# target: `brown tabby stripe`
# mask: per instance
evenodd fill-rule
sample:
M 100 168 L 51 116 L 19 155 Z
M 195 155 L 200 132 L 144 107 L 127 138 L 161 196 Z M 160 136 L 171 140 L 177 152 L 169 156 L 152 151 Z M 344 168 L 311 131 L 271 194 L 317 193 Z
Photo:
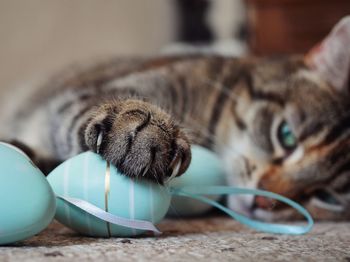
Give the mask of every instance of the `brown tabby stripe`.
M 340 193 L 350 193 L 350 178 L 348 181 L 343 184 L 340 188 L 337 188 L 337 192 Z
M 335 124 L 325 138 L 323 142 L 323 144 L 329 144 L 333 142 L 337 139 L 346 131 L 350 128 L 350 114 L 341 119 L 336 125 Z
M 169 103 L 172 105 L 177 105 L 179 104 L 179 100 L 177 90 L 174 85 L 175 84 L 171 83 L 167 85 L 167 89 L 170 93 L 170 99 Z M 181 111 L 176 112 L 177 107 L 172 106 L 168 107 L 171 108 L 174 113 L 176 113 L 176 115 L 181 115 Z
M 180 116 L 180 120 L 183 122 L 184 122 L 186 115 L 184 112 L 188 112 L 189 102 L 189 95 L 190 95 L 188 91 L 189 91 L 187 85 L 186 80 L 184 77 L 180 76 L 178 77 L 178 81 L 182 96 L 181 98 L 182 100 L 182 104 Z
M 74 99 L 64 103 L 57 109 L 57 113 L 60 114 L 64 113 L 67 110 L 72 106 L 75 105 L 82 103 L 90 99 L 94 96 L 96 96 L 96 93 L 92 93 L 86 94 L 86 93 L 81 95 L 77 95 Z
M 230 74 L 227 78 L 223 79 L 223 83 L 224 84 L 220 85 L 221 89 L 219 93 L 213 106 L 212 113 L 209 121 L 208 128 L 208 133 L 211 134 L 215 134 L 216 132 L 217 125 L 221 116 L 223 109 L 225 106 L 226 102 L 229 98 L 228 94 L 226 93 L 231 93 L 239 80 L 241 75 L 239 70 L 236 70 L 235 75 L 234 73 Z M 211 143 L 210 138 L 207 139 L 207 144 L 212 146 Z
M 250 164 L 248 159 L 246 157 L 242 157 L 242 158 L 244 162 L 246 174 L 249 179 L 252 177 L 252 173 L 254 169 Z
M 342 146 L 339 148 L 340 147 L 336 147 L 336 150 L 333 150 L 336 152 L 331 152 L 329 157 L 328 160 L 333 167 L 336 163 L 337 163 L 345 158 L 350 153 L 349 148 L 348 146 Z
M 210 81 L 214 82 L 218 80 L 222 75 L 223 71 L 226 66 L 230 66 L 230 65 L 223 57 L 217 56 L 219 57 L 214 57 L 210 59 L 209 59 L 204 76 L 208 78 Z
M 69 151 L 71 151 L 72 147 L 73 136 L 77 135 L 73 132 L 73 131 L 79 119 L 88 112 L 92 109 L 91 104 L 87 104 L 79 110 L 71 120 L 70 124 L 66 130 L 66 134 L 68 134 L 67 140 L 67 144 L 69 147 Z
M 87 120 L 82 123 L 78 129 L 77 136 L 78 134 L 78 142 L 83 152 L 84 151 L 88 151 L 89 149 L 89 148 L 85 142 L 85 131 L 88 125 L 91 120 L 91 118 L 88 118 Z
M 264 134 L 264 136 L 268 139 L 264 139 L 259 143 L 261 147 L 262 147 L 268 152 L 273 152 L 273 144 L 272 139 L 270 135 L 273 118 L 271 111 L 265 108 L 266 109 L 261 109 L 257 114 L 255 124 L 256 124 L 261 127 L 260 128 L 260 134 Z M 259 139 L 259 134 L 256 134 L 256 141 L 260 140 Z
M 273 161 L 271 161 L 273 165 L 277 165 L 278 166 L 282 165 L 286 158 L 287 157 L 277 157 L 273 159 L 271 160 Z
M 340 149 L 338 145 L 335 150 L 328 155 L 330 155 L 328 159 L 327 160 L 329 161 L 330 165 L 334 166 L 335 168 L 334 174 L 330 177 L 330 181 L 334 179 L 338 176 L 344 174 L 342 173 L 350 170 L 350 144 L 345 142 L 345 143 L 340 142 Z M 348 141 L 349 141 L 350 135 L 349 133 L 345 139 L 343 140 Z
M 334 174 L 331 178 L 331 180 L 333 180 L 338 176 L 342 174 L 344 173 L 342 172 L 350 171 L 350 161 L 346 161 L 344 164 L 337 168 Z
M 323 127 L 324 127 L 323 123 L 319 122 L 313 122 L 312 124 L 305 126 L 305 127 L 300 134 L 298 138 L 299 141 L 302 142 L 309 138 L 310 137 L 317 134 L 322 131 L 323 131 Z
M 167 86 L 168 89 L 167 89 L 170 93 L 170 99 L 169 103 L 170 103 L 169 109 L 171 108 L 172 112 L 177 116 L 183 121 L 184 119 L 182 118 L 184 114 L 183 114 L 185 106 L 187 96 L 185 93 L 186 89 L 183 77 L 182 76 L 178 76 L 176 75 L 176 71 L 174 67 L 174 65 L 173 65 L 169 67 L 168 72 L 171 78 L 170 82 Z
M 236 102 L 233 102 L 232 105 L 231 111 L 232 115 L 237 127 L 241 130 L 246 130 L 247 128 L 247 126 L 243 119 L 237 114 L 235 106 L 236 106 Z
M 266 100 L 273 103 L 278 104 L 278 105 L 283 107 L 285 104 L 285 100 L 278 94 L 272 92 L 256 90 L 254 86 L 252 77 L 250 73 L 246 71 L 242 71 L 242 78 L 243 76 L 245 80 L 247 85 L 247 89 L 251 97 L 256 100 Z
M 208 131 L 209 137 L 208 135 L 204 144 L 211 147 L 215 141 L 213 139 L 210 135 L 215 135 L 215 131 L 219 120 L 223 110 L 225 101 L 227 100 L 228 96 L 226 92 L 230 90 L 232 86 L 231 85 L 232 79 L 235 74 L 230 75 L 230 76 L 225 78 L 224 71 L 227 66 L 230 66 L 230 64 L 226 63 L 223 57 L 217 57 L 212 59 L 207 69 L 206 76 L 211 83 L 216 84 L 220 83 L 219 89 L 220 87 L 219 93 L 214 103 L 212 108 L 208 126 Z M 223 83 L 219 80 L 224 76 Z M 229 88 L 225 87 L 229 84 Z M 216 91 L 216 89 L 209 91 Z M 233 69 L 232 72 L 236 72 Z

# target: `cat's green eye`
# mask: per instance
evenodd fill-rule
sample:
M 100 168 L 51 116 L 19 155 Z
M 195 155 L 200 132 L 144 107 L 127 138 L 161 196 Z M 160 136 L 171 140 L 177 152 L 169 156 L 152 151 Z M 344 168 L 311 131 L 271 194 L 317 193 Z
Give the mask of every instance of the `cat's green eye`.
M 297 144 L 297 140 L 292 131 L 290 127 L 287 122 L 286 123 L 285 121 L 281 123 L 278 129 L 278 133 L 277 136 L 280 143 L 283 148 L 287 150 L 291 150 L 295 148 Z

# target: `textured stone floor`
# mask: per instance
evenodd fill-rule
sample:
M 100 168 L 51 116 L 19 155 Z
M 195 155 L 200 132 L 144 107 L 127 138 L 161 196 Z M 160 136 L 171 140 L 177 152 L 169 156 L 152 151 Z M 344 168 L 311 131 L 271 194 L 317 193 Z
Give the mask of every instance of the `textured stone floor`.
M 153 237 L 98 239 L 83 237 L 75 233 L 55 222 L 44 232 L 28 240 L 6 247 L 0 247 L 0 261 L 93 261 L 199 261 L 314 261 L 350 261 L 350 223 L 318 223 L 309 235 L 297 236 L 273 235 L 253 231 L 226 217 L 214 216 L 215 217 L 180 220 L 166 220 L 159 226 L 164 233 L 159 237 Z

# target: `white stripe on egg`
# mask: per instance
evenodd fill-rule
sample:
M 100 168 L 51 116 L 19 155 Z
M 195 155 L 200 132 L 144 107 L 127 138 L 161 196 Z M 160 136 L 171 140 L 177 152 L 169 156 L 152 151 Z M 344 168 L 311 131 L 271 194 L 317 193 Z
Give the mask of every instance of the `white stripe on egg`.
M 69 186 L 69 174 L 71 161 L 67 161 L 65 167 L 64 165 L 63 182 L 63 195 L 66 197 L 70 197 L 69 194 L 68 190 Z M 64 203 L 64 207 L 65 213 L 66 218 L 70 227 L 72 227 L 72 225 L 70 213 L 70 208 L 68 203 Z
M 129 197 L 129 207 L 130 219 L 135 219 L 135 197 L 134 182 L 131 178 L 130 180 Z M 135 235 L 136 235 L 136 231 L 133 227 L 132 229 L 132 234 Z
M 153 184 L 151 183 L 149 183 L 149 192 L 150 200 L 149 198 L 150 204 L 150 209 L 151 221 L 153 224 L 155 219 L 154 208 L 154 203 L 153 188 Z
M 89 163 L 89 158 L 90 154 L 85 154 L 83 170 L 83 188 L 84 200 L 89 201 L 88 196 L 88 181 Z M 86 221 L 88 228 L 88 232 L 91 236 L 92 234 L 92 230 L 91 226 L 90 215 L 86 213 L 85 214 Z

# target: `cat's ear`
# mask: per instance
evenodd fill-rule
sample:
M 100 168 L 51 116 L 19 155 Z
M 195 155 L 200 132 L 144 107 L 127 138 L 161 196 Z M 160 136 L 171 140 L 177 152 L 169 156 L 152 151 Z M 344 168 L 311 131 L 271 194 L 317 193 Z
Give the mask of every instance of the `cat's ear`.
M 325 39 L 318 45 L 312 49 L 305 57 L 305 62 L 312 70 L 317 72 L 320 76 L 337 90 L 341 91 L 349 88 L 350 58 L 350 16 L 347 16 L 340 20 Z

